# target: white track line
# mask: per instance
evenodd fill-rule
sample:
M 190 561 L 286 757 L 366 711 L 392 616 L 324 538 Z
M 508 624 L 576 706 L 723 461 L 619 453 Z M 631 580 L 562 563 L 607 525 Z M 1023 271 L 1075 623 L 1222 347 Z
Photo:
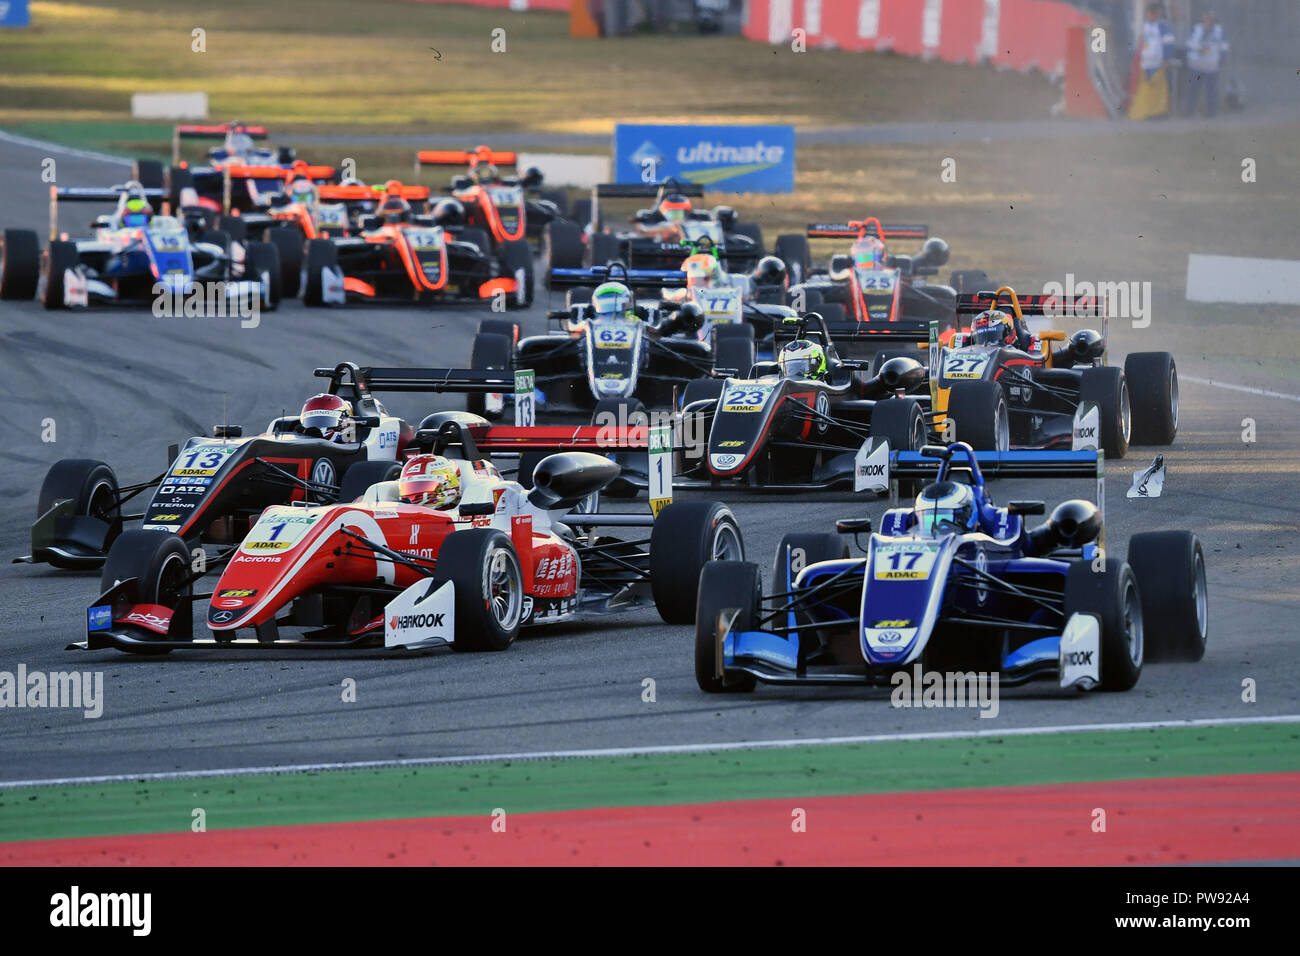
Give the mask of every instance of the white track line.
M 0 142 L 26 147 L 49 152 L 59 153 L 76 157 L 128 166 L 132 165 L 132 160 L 95 151 L 73 148 L 46 141 L 28 138 L 0 130 Z
M 975 732 L 963 731 L 925 732 L 816 738 L 769 740 L 578 750 L 566 750 L 273 766 L 41 779 L 0 782 L 0 790 L 33 787 L 199 779 L 220 777 L 413 767 L 500 762 L 683 754 L 819 746 L 960 739 L 996 738 L 1104 731 L 1132 731 L 1158 729 L 1300 723 L 1300 714 L 1234 718 L 1217 718 L 1046 726 Z
M 1300 395 L 1274 391 L 1195 377 L 1179 374 L 1181 380 L 1259 396 L 1300 402 Z

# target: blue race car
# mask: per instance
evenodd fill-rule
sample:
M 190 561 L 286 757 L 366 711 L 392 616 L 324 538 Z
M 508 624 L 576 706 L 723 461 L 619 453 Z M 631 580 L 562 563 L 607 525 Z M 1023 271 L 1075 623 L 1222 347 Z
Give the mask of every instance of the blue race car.
M 163 191 L 147 189 L 135 181 L 107 188 L 51 188 L 51 240 L 41 262 L 38 296 L 48 310 L 104 304 L 156 305 L 163 294 L 174 301 L 189 300 L 197 294 L 210 310 L 212 297 L 222 298 L 221 305 L 259 300 L 261 309 L 274 310 L 280 298 L 280 273 L 278 251 L 271 243 L 233 241 L 227 232 L 207 229 L 205 213 L 196 209 L 181 209 L 184 218 L 157 213 L 153 204 L 163 201 Z M 57 230 L 59 201 L 116 203 L 113 213 L 99 216 L 91 223 L 92 237 L 73 241 Z
M 1145 659 L 1199 660 L 1204 654 L 1209 625 L 1204 555 L 1197 536 L 1185 530 L 1133 534 L 1126 561 L 1105 557 L 1101 511 L 1087 500 L 1065 501 L 1042 526 L 1026 528 L 1023 517 L 1045 513 L 1042 501 L 1014 501 L 999 509 L 988 497 L 980 463 L 1001 474 L 1032 474 L 1037 451 L 976 452 L 961 442 L 890 455 L 891 468 L 902 477 L 932 477 L 911 507 L 888 509 L 876 534 L 868 517 L 840 520 L 835 534 L 787 534 L 778 545 L 772 593 L 764 596 L 757 564 L 720 560 L 704 567 L 696 618 L 695 665 L 697 682 L 704 692 L 751 691 L 757 682 L 888 685 L 895 674 L 919 665 L 926 671 L 996 673 L 1006 686 L 1052 677 L 1062 686 L 1127 691 L 1137 683 Z M 868 536 L 864 557 L 851 557 L 843 535 Z M 1083 476 L 1087 458 L 1097 461 L 1096 452 L 1075 452 Z M 1042 473 L 1067 474 L 1058 460 Z

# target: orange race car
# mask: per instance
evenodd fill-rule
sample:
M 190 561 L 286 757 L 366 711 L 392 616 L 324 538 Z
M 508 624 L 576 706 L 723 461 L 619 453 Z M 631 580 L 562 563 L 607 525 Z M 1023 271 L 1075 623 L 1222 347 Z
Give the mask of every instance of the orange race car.
M 350 302 L 425 303 L 461 300 L 488 300 L 502 297 L 507 308 L 529 305 L 527 291 L 532 285 L 532 255 L 526 240 L 507 240 L 495 255 L 484 232 L 464 226 L 463 206 L 453 198 L 443 198 L 430 211 L 428 187 L 404 185 L 394 180 L 385 184 L 376 214 L 358 216 L 356 234 L 309 239 L 306 246 L 304 301 L 307 305 L 344 304 Z

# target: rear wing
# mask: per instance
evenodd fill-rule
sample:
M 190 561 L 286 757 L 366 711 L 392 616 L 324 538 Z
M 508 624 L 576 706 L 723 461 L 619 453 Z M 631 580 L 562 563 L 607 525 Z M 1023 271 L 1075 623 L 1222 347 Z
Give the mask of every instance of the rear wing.
M 446 393 L 490 393 L 513 392 L 515 385 L 514 374 L 496 370 L 483 370 L 443 368 L 359 367 L 352 363 L 343 363 L 333 368 L 316 368 L 313 376 L 331 379 L 329 393 L 347 396 L 350 391 L 363 393 L 372 391 Z
M 359 184 L 349 184 L 347 185 L 322 185 L 317 191 L 317 198 L 323 201 L 344 202 L 356 202 L 380 199 L 386 195 L 384 187 Z M 400 185 L 397 195 L 408 201 L 427 201 L 430 195 L 429 187 L 410 185 Z
M 783 342 L 802 338 L 810 332 L 820 338 L 828 339 L 822 345 L 851 342 L 857 345 L 878 343 L 882 347 L 898 345 L 928 345 L 930 322 L 921 320 L 900 320 L 885 322 L 860 322 L 850 319 L 828 323 L 815 308 L 799 318 L 790 318 L 774 325 L 774 344 L 778 346 Z
M 89 202 L 116 203 L 122 194 L 127 191 L 127 186 L 123 184 L 110 187 L 57 187 L 51 184 L 49 195 L 49 226 L 51 242 L 58 240 L 58 202 Z M 134 191 L 150 201 L 165 201 L 167 197 L 166 191 L 159 189 L 142 189 Z
M 958 316 L 970 316 L 995 308 L 1000 304 L 1009 304 L 1017 318 L 1032 317 L 1054 318 L 1067 316 L 1101 318 L 1110 318 L 1109 302 L 1106 296 L 1077 296 L 1019 295 L 1008 285 L 993 291 L 984 291 L 958 295 L 956 299 L 956 311 Z
M 615 183 L 597 184 L 594 188 L 594 197 L 599 198 L 655 198 L 661 194 L 674 193 L 691 198 L 703 198 L 704 190 L 701 185 L 692 183 L 680 183 L 674 180 L 668 180 L 663 183 L 653 184 L 627 184 Z
M 416 153 L 416 168 L 426 165 L 449 166 L 467 166 L 479 162 L 486 162 L 498 166 L 518 166 L 518 154 L 513 151 L 496 151 L 481 147 L 475 150 L 421 150 Z
M 179 125 L 174 127 L 172 141 L 172 166 L 180 163 L 180 147 L 182 139 L 224 139 L 230 131 L 232 124 L 215 124 L 211 125 Z M 269 130 L 264 126 L 246 126 L 243 131 L 254 140 L 266 140 L 269 136 Z
M 617 265 L 585 268 L 558 268 L 550 270 L 550 288 L 562 288 L 597 284 L 607 281 L 620 281 L 632 288 L 659 287 L 685 287 L 687 279 L 686 272 L 670 270 L 627 269 Z
M 861 221 L 851 221 L 843 223 L 814 223 L 807 226 L 806 235 L 810 238 L 832 238 L 857 239 L 866 236 L 876 236 L 884 240 L 897 239 L 907 239 L 924 240 L 929 237 L 928 225 L 906 224 L 881 224 L 876 218 L 868 218 Z
M 1094 450 L 1067 451 L 1063 450 L 1011 450 L 1007 451 L 975 451 L 975 458 L 981 473 L 986 476 L 1013 478 L 1053 477 L 1064 478 L 1095 478 L 1099 468 L 1099 453 Z M 890 477 L 905 479 L 932 480 L 938 473 L 943 461 L 912 451 L 899 451 L 890 454 Z M 969 464 L 954 457 L 949 470 L 970 472 Z
M 302 164 L 295 167 L 248 165 L 240 163 L 229 163 L 222 166 L 222 173 L 233 179 L 276 180 L 286 181 L 300 177 L 305 177 L 315 182 L 332 180 L 337 174 L 337 167 L 321 165 Z

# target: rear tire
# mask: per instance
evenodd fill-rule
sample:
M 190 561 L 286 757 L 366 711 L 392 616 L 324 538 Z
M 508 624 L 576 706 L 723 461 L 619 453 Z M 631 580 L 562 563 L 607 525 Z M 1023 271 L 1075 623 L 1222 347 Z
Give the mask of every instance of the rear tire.
M 199 241 L 206 244 L 217 245 L 228 259 L 230 255 L 232 239 L 230 234 L 224 230 L 209 229 L 204 231 L 201 235 Z
M 690 624 L 695 618 L 702 571 L 711 560 L 744 560 L 743 538 L 736 518 L 728 507 L 716 501 L 671 503 L 659 513 L 651 532 L 650 557 L 651 590 L 661 618 L 669 624 Z
M 1129 388 L 1132 413 L 1132 443 L 1140 445 L 1170 445 L 1176 436 L 1178 423 L 1179 395 L 1176 366 L 1173 356 L 1166 352 L 1144 352 L 1128 354 L 1124 366 L 1124 376 Z
M 538 197 L 541 200 L 550 202 L 555 206 L 560 217 L 567 217 L 569 210 L 569 202 L 567 193 L 563 190 L 540 190 Z
M 1131 439 L 1132 423 L 1130 395 L 1123 370 L 1113 366 L 1103 366 L 1083 369 L 1079 401 L 1093 401 L 1099 406 L 1099 418 L 1100 444 L 1108 459 L 1118 459 L 1126 456 Z
M 53 241 L 48 245 L 42 262 L 44 283 L 41 297 L 43 306 L 47 309 L 61 309 L 66 308 L 64 300 L 64 280 L 66 271 L 70 269 L 75 270 L 79 264 L 79 257 L 75 243 L 70 241 Z
M 773 566 L 772 589 L 773 593 L 789 591 L 794 579 L 804 567 L 824 561 L 850 558 L 849 546 L 841 535 L 826 533 L 791 533 L 785 535 L 778 545 Z M 787 579 L 787 560 L 789 575 Z
M 682 406 L 683 410 L 695 402 L 706 401 L 716 403 L 725 388 L 725 381 L 717 379 L 696 379 L 688 382 L 683 393 Z
M 172 167 L 168 169 L 167 177 L 168 183 L 167 188 L 171 206 L 174 213 L 178 213 L 183 208 L 181 200 L 183 190 L 193 188 L 193 177 L 191 172 L 188 168 Z
M 41 262 L 39 240 L 34 230 L 5 229 L 3 233 L 3 245 L 0 249 L 0 300 L 33 300 L 39 283 Z
M 540 243 L 540 252 L 544 276 L 549 286 L 551 271 L 556 268 L 581 268 L 583 255 L 582 233 L 579 226 L 564 220 L 554 220 L 543 227 Z
M 1104 571 L 1094 571 L 1091 562 L 1073 563 L 1067 571 L 1065 590 L 1065 615 L 1067 620 L 1072 613 L 1083 612 L 1097 614 L 1101 623 L 1101 689 L 1108 691 L 1127 691 L 1136 684 L 1141 672 L 1144 655 L 1142 602 L 1134 573 L 1127 563 L 1108 559 Z
M 746 323 L 733 323 L 716 326 L 714 330 L 714 369 L 737 369 L 737 377 L 747 378 L 756 358 L 755 332 L 753 326 Z
M 493 248 L 490 236 L 485 230 L 471 227 L 462 229 L 455 237 L 455 241 L 474 244 L 485 258 L 491 258 L 493 254 Z
M 975 451 L 1004 451 L 1009 449 L 1009 413 L 1004 393 L 1000 385 L 992 381 L 955 382 L 950 388 L 947 415 L 956 422 L 956 440 L 968 443 Z
M 620 258 L 620 241 L 616 236 L 606 233 L 595 233 L 590 237 L 589 248 L 592 267 L 605 266 L 610 262 Z M 630 268 L 632 263 L 627 263 Z
M 401 472 L 401 464 L 394 461 L 361 461 L 350 465 L 344 473 L 340 483 L 338 503 L 353 503 L 371 487 L 376 484 L 397 479 Z
M 778 235 L 773 253 L 784 262 L 790 286 L 796 285 L 805 280 L 811 270 L 812 262 L 807 236 L 795 234 Z
M 313 239 L 308 241 L 306 252 L 305 283 L 303 289 L 303 303 L 309 306 L 321 306 L 325 304 L 323 297 L 323 271 L 328 268 L 337 268 L 338 262 L 337 249 L 329 239 Z
M 275 247 L 279 255 L 281 295 L 286 299 L 296 299 L 300 291 L 304 258 L 303 253 L 304 245 L 302 235 L 297 229 L 282 227 L 268 230 L 270 243 Z
M 455 590 L 455 639 L 453 649 L 460 651 L 505 651 L 517 637 L 522 615 L 524 593 L 523 578 L 519 558 L 509 537 L 496 529 L 474 528 L 452 532 L 445 538 L 437 556 L 433 580 L 436 586 L 451 580 Z
M 276 246 L 266 242 L 249 242 L 245 250 L 244 278 L 260 281 L 264 278 L 270 284 L 265 306 L 269 312 L 277 309 L 282 295 L 282 278 L 281 263 Z
M 705 693 L 752 692 L 756 685 L 756 678 L 746 672 L 719 679 L 716 675 L 716 644 L 715 631 L 718 615 L 727 608 L 739 608 L 733 627 L 736 631 L 753 629 L 760 615 L 761 601 L 761 584 L 759 568 L 756 564 L 742 561 L 714 561 L 705 566 L 699 584 L 699 594 L 695 614 L 694 666 L 697 685 Z
M 870 437 L 888 439 L 891 451 L 917 451 L 928 442 L 928 432 L 921 404 L 913 398 L 892 398 L 878 401 L 872 411 L 870 426 Z
M 504 335 L 489 333 L 480 333 L 474 338 L 471 350 L 470 369 L 483 370 L 495 369 L 508 373 L 513 365 L 513 342 Z M 486 393 L 469 393 L 466 397 L 466 408 L 468 412 L 482 416 L 491 420 L 499 420 L 502 413 L 489 414 L 486 408 Z
M 968 294 L 986 291 L 993 291 L 997 288 L 985 271 L 977 269 L 957 270 L 951 273 L 949 284 L 958 294 Z
M 584 232 L 591 223 L 592 213 L 592 199 L 588 196 L 576 198 L 572 203 L 569 217 L 579 228 L 579 232 Z M 595 228 L 598 232 L 602 224 L 597 223 Z
M 1196 662 L 1204 657 L 1208 636 L 1208 597 L 1203 549 L 1197 536 L 1193 532 L 1172 530 L 1133 534 L 1129 542 L 1128 561 L 1138 580 L 1142 602 L 1143 619 L 1148 625 L 1149 641 L 1146 650 L 1148 660 Z
M 499 253 L 499 260 L 504 276 L 519 281 L 521 271 L 524 295 L 522 307 L 526 307 L 532 304 L 534 298 L 535 286 L 532 251 L 526 240 L 512 240 L 501 243 Z M 512 304 L 519 306 L 519 300 L 517 295 L 509 297 Z
M 156 160 L 146 159 L 138 159 L 133 162 L 132 179 L 138 182 L 145 190 L 162 190 L 166 189 L 164 164 Z
M 830 329 L 838 325 L 843 325 L 847 323 L 847 312 L 843 304 L 832 302 L 823 302 L 814 309 L 810 307 L 809 311 L 816 311 L 821 315 Z M 817 330 L 814 325 L 813 330 Z
M 762 228 L 758 223 L 736 222 L 730 234 L 744 236 L 754 241 L 753 251 L 755 256 L 762 257 L 765 249 Z

